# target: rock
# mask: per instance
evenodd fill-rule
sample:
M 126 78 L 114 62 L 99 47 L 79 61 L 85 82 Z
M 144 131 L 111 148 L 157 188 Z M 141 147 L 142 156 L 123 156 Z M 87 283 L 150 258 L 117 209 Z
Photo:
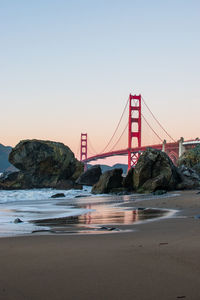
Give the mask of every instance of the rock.
M 196 171 L 196 172 L 200 177 L 200 163 L 196 164 L 191 168 L 195 171 Z
M 27 187 L 27 183 L 25 181 L 25 174 L 23 174 L 20 172 L 14 172 L 6 175 L 1 178 L 0 179 L 0 189 L 22 189 Z
M 81 194 L 80 195 L 76 195 L 75 198 L 82 198 L 91 197 L 91 195 L 87 195 Z
M 177 185 L 177 189 L 193 189 L 199 187 L 200 187 L 200 177 L 197 173 L 196 171 L 191 168 L 187 167 L 183 165 L 177 169 L 181 178 L 181 182 Z
M 168 192 L 165 190 L 157 190 L 153 192 L 153 195 L 162 195 Z
M 109 227 L 103 226 L 99 228 L 99 230 L 103 230 L 112 231 L 119 231 L 119 229 L 114 227 Z
M 125 188 L 129 191 L 135 190 L 134 189 L 133 182 L 134 168 L 131 168 L 128 172 L 127 176 L 123 179 L 123 184 L 124 188 Z
M 70 148 L 61 143 L 49 141 L 35 140 L 24 140 L 19 143 L 11 152 L 9 156 L 9 160 L 14 166 L 20 170 L 19 172 L 15 172 L 7 176 L 7 178 L 0 179 L 0 189 L 19 189 L 42 188 L 71 189 L 72 188 L 81 188 L 81 186 L 76 184 L 75 181 L 83 171 L 83 164 L 75 159 L 74 155 Z
M 111 192 L 113 194 L 121 196 L 124 195 L 130 195 L 131 193 L 131 192 L 122 186 L 122 187 L 117 188 L 113 188 Z
M 184 152 L 178 160 L 177 163 L 178 166 L 185 165 L 186 167 L 193 168 L 195 165 L 200 164 L 200 145 L 196 146 L 196 147 L 186 151 L 187 152 Z
M 61 143 L 49 141 L 35 140 L 24 140 L 19 143 L 11 152 L 9 156 L 9 161 L 17 168 L 22 171 L 28 171 L 32 173 L 36 173 L 42 175 L 48 174 L 51 172 L 55 175 L 65 176 L 65 177 L 69 178 L 75 171 L 76 160 L 72 151 L 68 147 Z
M 16 223 L 22 223 L 23 222 L 20 218 L 16 218 L 14 221 L 14 223 L 18 224 Z
M 199 181 L 200 180 L 200 176 L 198 175 L 196 171 L 191 168 L 187 167 L 184 165 L 182 165 L 182 166 L 178 168 L 178 171 L 184 176 L 190 178 L 190 179 Z
M 53 195 L 49 198 L 61 198 L 65 197 L 65 194 L 63 193 L 58 193 Z
M 54 188 L 56 189 L 63 190 L 75 189 L 82 190 L 82 185 L 77 184 L 73 181 L 75 180 L 69 179 L 62 179 L 64 180 L 59 180 L 55 186 Z
M 98 182 L 100 177 L 102 174 L 101 168 L 100 165 L 95 165 L 91 167 L 86 171 L 77 179 L 76 183 L 83 185 L 92 186 Z
M 134 189 L 138 192 L 153 192 L 157 190 L 172 190 L 176 188 L 176 186 L 181 180 L 176 168 L 166 153 L 152 148 L 148 148 L 147 150 L 142 153 L 134 170 L 133 179 L 133 183 Z
M 107 171 L 106 172 L 102 174 L 98 182 L 93 186 L 92 191 L 93 194 L 99 194 L 108 193 L 112 192 L 113 189 L 122 187 L 122 180 L 123 180 L 122 176 L 123 170 L 121 169 L 115 169 Z
M 12 171 L 6 171 L 2 173 L 0 177 L 1 178 L 1 180 L 6 180 L 10 175 L 14 173 L 17 173 Z M 17 172 L 18 172 L 18 171 Z

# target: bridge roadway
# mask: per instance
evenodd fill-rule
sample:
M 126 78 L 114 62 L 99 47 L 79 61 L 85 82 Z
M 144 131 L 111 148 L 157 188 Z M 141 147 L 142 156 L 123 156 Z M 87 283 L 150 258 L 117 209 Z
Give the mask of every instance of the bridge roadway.
M 175 159 L 177 159 L 179 155 L 178 156 L 179 148 L 179 142 L 172 142 L 174 143 L 159 144 L 155 145 L 151 145 L 139 147 L 132 148 L 131 151 L 133 153 L 137 153 L 145 151 L 148 148 L 153 148 L 158 150 L 162 150 L 166 152 L 169 156 L 173 155 Z M 82 161 L 86 163 L 93 161 L 100 159 L 103 159 L 109 157 L 115 156 L 128 155 L 128 148 L 125 149 L 112 151 L 99 154 L 89 157 L 86 159 Z

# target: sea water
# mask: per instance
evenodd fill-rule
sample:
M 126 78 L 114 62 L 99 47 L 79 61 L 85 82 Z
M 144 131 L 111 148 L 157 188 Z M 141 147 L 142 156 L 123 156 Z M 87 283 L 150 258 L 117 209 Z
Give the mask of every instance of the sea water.
M 90 190 L 91 192 L 91 187 L 84 187 L 83 190 L 66 190 L 42 189 L 20 190 L 13 190 L 9 191 L 5 190 L 0 190 L 0 236 L 12 236 L 24 234 L 28 234 L 35 230 L 41 230 L 47 228 L 43 226 L 37 226 L 30 222 L 31 220 L 35 220 L 53 218 L 59 218 L 63 217 L 81 215 L 86 213 L 90 210 L 83 208 L 75 207 L 73 204 L 73 200 L 77 197 L 86 197 L 91 195 Z M 53 195 L 57 193 L 64 193 L 65 196 L 61 198 L 51 198 L 52 194 Z M 15 221 L 18 217 L 23 222 L 19 223 L 15 223 Z M 61 200 L 65 201 L 61 204 Z
M 120 196 L 118 195 L 91 195 L 91 187 L 84 186 L 82 190 L 65 190 L 43 189 L 19 190 L 0 190 L 0 237 L 9 236 L 28 235 L 34 232 L 50 232 L 53 227 L 53 232 L 70 232 L 70 230 L 74 232 L 93 232 L 106 226 L 127 225 L 137 224 L 144 221 L 162 217 L 172 214 L 175 212 L 155 210 L 155 214 L 151 212 L 150 214 L 138 208 L 134 209 L 132 203 L 129 208 L 129 204 L 135 201 L 169 197 L 175 195 L 152 196 L 154 195 L 136 195 L 138 194 Z M 51 198 L 51 196 L 58 193 L 63 193 L 65 197 L 57 198 Z M 17 224 L 15 220 L 19 218 L 22 222 Z

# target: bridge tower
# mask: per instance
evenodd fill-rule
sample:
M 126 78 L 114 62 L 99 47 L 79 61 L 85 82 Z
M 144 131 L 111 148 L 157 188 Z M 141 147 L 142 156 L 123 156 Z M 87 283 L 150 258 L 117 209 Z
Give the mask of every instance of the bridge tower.
M 130 93 L 129 98 L 129 120 L 128 139 L 128 171 L 131 167 L 135 167 L 137 163 L 139 157 L 139 153 L 133 153 L 131 152 L 132 146 L 132 140 L 135 139 L 137 140 L 138 147 L 141 147 L 141 95 L 131 95 Z
M 87 159 L 87 133 L 81 133 L 81 142 L 80 157 L 80 161 L 82 161 L 86 159 Z M 87 168 L 87 163 L 84 163 L 84 170 L 88 169 Z

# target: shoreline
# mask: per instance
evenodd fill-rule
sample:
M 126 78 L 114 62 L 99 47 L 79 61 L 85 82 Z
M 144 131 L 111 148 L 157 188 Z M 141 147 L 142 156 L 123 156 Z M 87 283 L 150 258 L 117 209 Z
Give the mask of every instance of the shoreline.
M 12 237 L 0 239 L 1 245 L 1 252 L 0 259 L 1 269 L 0 278 L 1 282 L 0 299 L 11 300 L 34 299 L 64 299 L 85 299 L 109 300 L 115 299 L 158 300 L 179 299 L 200 300 L 200 294 L 200 219 L 194 217 L 200 214 L 200 194 L 196 190 L 181 192 L 181 197 L 138 201 L 140 206 L 172 208 L 179 210 L 175 217 L 142 224 L 134 225 L 134 231 L 121 234 L 87 235 L 37 235 Z M 130 226 L 123 225 L 126 230 Z M 133 202 L 133 206 L 137 203 Z
M 166 214 L 171 214 L 165 209 L 159 209 L 155 207 L 153 210 L 147 207 L 141 208 L 138 202 L 145 200 L 165 199 L 179 194 L 166 194 L 157 196 L 150 194 L 143 195 L 139 194 L 117 195 L 113 194 L 105 195 L 98 195 L 92 196 L 87 188 L 85 191 L 87 193 L 84 195 L 79 191 L 74 194 L 74 191 L 69 191 L 67 196 L 60 199 L 49 199 L 49 196 L 54 193 L 54 190 L 45 190 L 21 191 L 16 191 L 12 192 L 8 195 L 4 193 L 4 198 L 0 206 L 0 237 L 22 236 L 32 234 L 44 234 L 68 233 L 78 234 L 80 230 L 82 235 L 85 232 L 90 233 L 95 233 L 99 234 L 98 230 L 103 232 L 102 227 L 104 227 L 104 234 L 111 230 L 123 231 L 123 225 L 131 225 L 151 219 L 162 217 Z M 131 204 L 135 203 L 135 207 Z M 18 200 L 14 201 L 15 197 Z

